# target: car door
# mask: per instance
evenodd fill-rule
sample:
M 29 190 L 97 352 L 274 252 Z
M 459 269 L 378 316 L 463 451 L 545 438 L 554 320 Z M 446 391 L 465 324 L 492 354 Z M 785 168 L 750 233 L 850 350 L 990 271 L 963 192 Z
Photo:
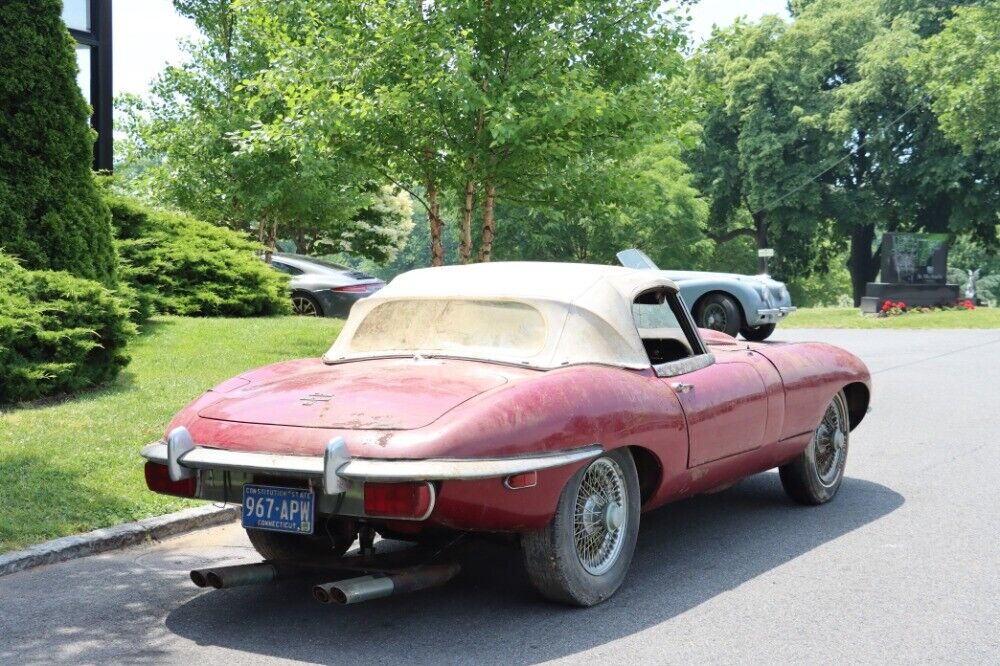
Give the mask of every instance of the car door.
M 768 395 L 764 379 L 758 370 L 752 353 L 734 346 L 732 350 L 712 354 L 702 340 L 681 297 L 677 294 L 664 294 L 664 303 L 671 311 L 652 310 L 653 316 L 661 321 L 672 316 L 685 336 L 691 352 L 689 356 L 653 366 L 658 377 L 674 392 L 684 411 L 689 438 L 688 467 L 693 467 L 758 448 L 764 444 L 768 413 Z M 635 313 L 638 322 L 652 318 L 648 307 Z
M 688 467 L 693 467 L 758 448 L 763 445 L 767 420 L 768 398 L 764 381 L 753 363 L 737 352 L 722 352 L 718 354 L 708 354 L 715 360 L 710 365 L 690 372 L 664 378 L 676 395 L 684 411 L 687 422 L 689 443 Z

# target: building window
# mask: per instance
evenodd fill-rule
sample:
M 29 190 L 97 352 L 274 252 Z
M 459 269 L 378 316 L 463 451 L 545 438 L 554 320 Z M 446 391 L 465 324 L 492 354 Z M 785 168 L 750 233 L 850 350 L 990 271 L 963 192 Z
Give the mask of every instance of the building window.
M 91 70 L 92 60 L 92 47 L 84 45 L 77 44 L 75 52 L 78 69 L 77 82 L 84 97 L 89 105 L 93 105 L 91 90 L 92 74 Z
M 64 21 L 69 28 L 86 32 L 91 32 L 90 0 L 64 0 L 62 15 Z

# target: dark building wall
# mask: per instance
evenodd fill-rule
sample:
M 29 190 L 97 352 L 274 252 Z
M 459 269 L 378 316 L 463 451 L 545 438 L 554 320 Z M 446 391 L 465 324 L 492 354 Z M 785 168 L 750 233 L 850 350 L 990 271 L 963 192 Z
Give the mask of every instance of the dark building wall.
M 78 60 L 82 76 L 90 80 L 81 82 L 85 95 L 93 109 L 91 123 L 98 134 L 94 149 L 94 169 L 111 170 L 113 166 L 113 99 L 112 76 L 112 0 L 64 0 L 63 16 L 71 33 L 78 45 Z

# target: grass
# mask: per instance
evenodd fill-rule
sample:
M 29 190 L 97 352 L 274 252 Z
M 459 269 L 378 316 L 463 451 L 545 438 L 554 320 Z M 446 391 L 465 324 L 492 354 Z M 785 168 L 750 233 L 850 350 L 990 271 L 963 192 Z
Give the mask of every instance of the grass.
M 157 495 L 146 490 L 138 449 L 161 435 L 170 418 L 190 400 L 221 381 L 247 369 L 286 359 L 321 355 L 332 342 L 343 323 L 339 320 L 284 317 L 249 319 L 201 319 L 168 317 L 153 319 L 131 346 L 133 361 L 115 383 L 59 401 L 46 401 L 0 411 L 0 553 L 52 538 L 157 515 L 195 504 L 191 501 Z
M 791 314 L 779 324 L 779 328 L 836 328 L 881 329 L 977 329 L 1000 328 L 1000 307 L 994 308 L 984 307 L 970 311 L 960 310 L 938 310 L 925 313 L 907 313 L 902 315 L 883 318 L 879 318 L 874 315 L 862 315 L 857 308 L 803 308 Z

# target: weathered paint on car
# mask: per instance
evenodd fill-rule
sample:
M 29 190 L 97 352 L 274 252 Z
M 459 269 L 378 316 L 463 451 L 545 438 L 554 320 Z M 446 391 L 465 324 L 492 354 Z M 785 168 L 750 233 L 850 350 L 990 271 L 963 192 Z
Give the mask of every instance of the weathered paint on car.
M 605 450 L 632 446 L 641 471 L 643 510 L 716 488 L 791 460 L 804 449 L 834 394 L 848 386 L 858 393 L 852 427 L 865 415 L 871 382 L 866 367 L 848 352 L 823 344 L 744 343 L 715 331 L 700 331 L 717 362 L 682 377 L 695 390 L 678 394 L 671 378 L 658 378 L 652 370 L 633 370 L 595 365 L 580 365 L 544 371 L 478 361 L 447 359 L 373 359 L 329 365 L 317 359 L 291 361 L 260 368 L 223 383 L 192 402 L 172 420 L 167 430 L 184 425 L 199 444 L 231 450 L 321 456 L 331 437 L 343 436 L 351 456 L 377 459 L 488 458 L 558 451 L 598 442 Z M 539 471 L 535 487 L 511 490 L 499 479 L 437 482 L 437 503 L 425 526 L 487 531 L 518 531 L 542 527 L 551 519 L 564 484 L 585 462 Z

